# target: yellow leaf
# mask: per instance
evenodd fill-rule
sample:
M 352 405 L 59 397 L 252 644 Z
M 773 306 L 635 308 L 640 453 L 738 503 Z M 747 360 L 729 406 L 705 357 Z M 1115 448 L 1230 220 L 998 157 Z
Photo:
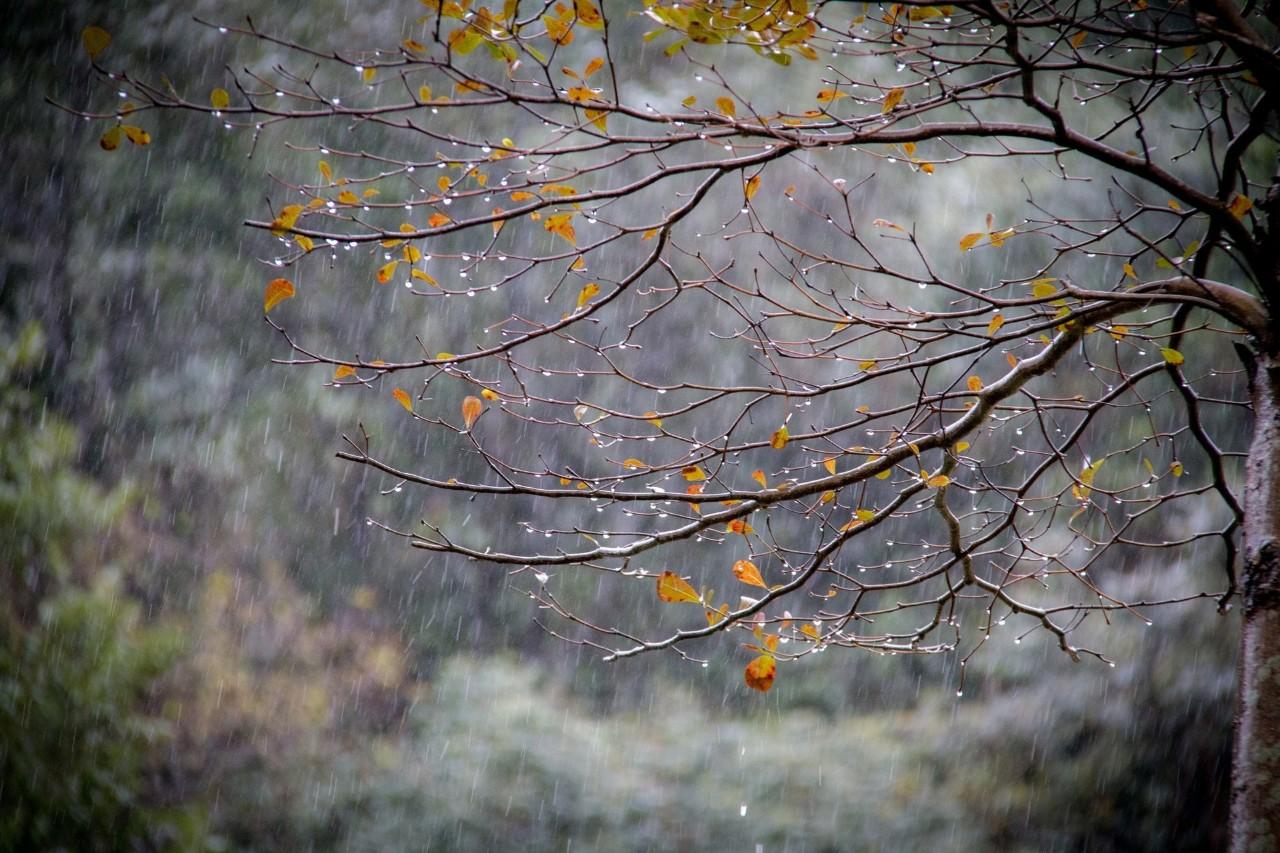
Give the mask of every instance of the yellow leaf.
M 787 426 L 785 424 L 772 434 L 770 441 L 770 446 L 776 450 L 781 450 L 787 445 L 789 438 L 789 434 Z
M 339 193 L 337 200 L 342 204 L 353 205 L 359 204 L 359 199 L 354 193 L 349 190 L 344 190 Z
M 971 249 L 980 241 L 988 235 L 984 232 L 972 232 L 963 236 L 959 242 L 959 246 L 962 251 L 967 251 Z
M 314 244 L 310 237 L 298 234 L 300 235 L 294 235 L 294 241 L 306 252 L 311 252 L 314 248 Z
M 641 469 L 651 467 L 638 458 L 631 457 L 623 460 L 622 464 L 624 468 L 635 470 L 636 469 Z
M 572 244 L 576 245 L 576 233 L 571 221 L 574 215 L 572 212 L 549 215 L 544 223 L 544 228 L 549 232 L 556 234 Z
M 388 262 L 378 269 L 376 276 L 378 283 L 385 284 L 389 282 L 394 274 L 400 261 L 398 260 L 393 260 Z
M 972 375 L 967 378 L 966 383 L 967 388 L 972 392 L 978 392 L 982 390 L 984 386 L 982 379 L 976 375 Z
M 354 367 L 347 365 L 339 365 L 335 370 L 333 377 L 334 380 L 338 380 L 357 375 Z
M 1112 338 L 1116 340 L 1122 340 L 1128 332 L 1127 326 L 1120 324 L 1112 324 L 1109 333 Z
M 926 482 L 926 485 L 931 488 L 941 488 L 947 486 L 951 481 L 948 476 L 939 474 L 928 478 Z
M 664 571 L 657 577 L 657 594 L 660 600 L 669 603 L 700 603 L 702 599 L 693 587 L 680 577 L 669 571 Z
M 817 91 L 817 102 L 825 104 L 829 104 L 842 97 L 847 97 L 847 94 L 840 91 L 834 88 L 828 88 Z
M 435 361 L 448 361 L 456 357 L 453 353 L 445 351 L 439 351 L 435 356 Z
M 1037 283 L 1033 285 L 1032 292 L 1033 297 L 1041 299 L 1053 296 L 1057 291 L 1053 284 L 1047 283 Z
M 645 231 L 642 235 L 641 240 L 647 241 L 652 239 L 657 236 L 660 231 L 659 227 Z
M 820 497 L 821 503 L 824 504 L 830 503 L 835 500 L 837 496 L 835 490 L 827 490 L 822 493 Z
M 480 396 L 486 400 L 492 401 L 496 401 L 500 399 L 499 394 L 491 389 L 485 388 L 480 391 Z
M 1182 353 L 1175 349 L 1166 347 L 1161 349 L 1161 353 L 1165 361 L 1170 364 L 1175 366 L 1183 364 L 1185 359 Z
M 727 616 L 730 609 L 728 603 L 723 603 L 717 608 L 711 609 L 707 609 L 705 614 L 707 619 L 708 625 L 715 625 L 724 620 Z
M 1126 276 L 1135 280 L 1139 279 L 1134 268 L 1131 264 L 1125 263 L 1123 266 L 1123 271 Z
M 81 34 L 82 47 L 90 58 L 96 58 L 111 42 L 111 37 L 109 33 L 100 27 L 91 25 L 85 28 Z
M 513 202 L 518 202 L 532 199 L 534 197 L 533 193 L 522 191 L 518 191 L 511 193 L 510 197 Z
M 461 413 L 465 425 L 469 430 L 483 410 L 483 403 L 481 399 L 477 397 L 468 395 L 463 400 L 461 406 Z
M 603 68 L 605 63 L 604 59 L 600 57 L 595 57 L 588 62 L 583 71 L 582 76 L 585 80 Z
M 1175 460 L 1171 465 L 1170 470 L 1174 477 L 1181 477 L 1184 472 L 1184 465 L 1179 461 Z
M 1006 239 L 1012 236 L 1016 233 L 1015 229 L 1011 227 L 1003 230 L 990 233 L 988 236 L 990 244 L 994 247 L 1002 247 Z
M 641 416 L 646 419 L 648 423 L 658 428 L 661 428 L 663 423 L 662 419 L 658 417 L 656 412 L 648 411 Z
M 1082 30 L 1074 34 L 1069 41 L 1073 48 L 1077 48 L 1081 47 L 1087 38 L 1088 34 L 1087 32 Z
M 903 99 L 905 91 L 901 88 L 894 88 L 889 91 L 885 97 L 882 107 L 882 114 L 890 113 Z
M 411 39 L 406 39 L 402 41 L 402 46 L 408 51 L 412 52 L 423 53 L 427 51 L 426 46 L 415 40 Z
M 577 308 L 580 309 L 600 292 L 598 284 L 594 282 L 590 282 L 583 286 L 578 295 L 576 303 Z
M 956 442 L 951 449 L 957 454 L 962 453 L 970 448 L 970 443 L 964 440 Z
M 735 103 L 731 98 L 725 97 L 718 97 L 715 102 L 717 109 L 721 114 L 731 118 L 736 118 L 736 107 Z
M 738 580 L 746 584 L 756 586 L 763 588 L 768 588 L 755 564 L 747 560 L 738 560 L 733 564 L 732 569 L 733 573 Z
M 762 488 L 767 488 L 767 481 L 765 473 L 760 468 L 752 472 L 752 479 L 756 481 L 760 486 Z
M 691 482 L 702 481 L 706 479 L 706 474 L 704 469 L 698 465 L 691 465 L 682 468 L 681 473 L 685 480 Z
M 391 391 L 393 397 L 409 412 L 413 412 L 413 404 L 409 394 L 404 390 L 400 388 L 396 388 Z
M 805 623 L 800 626 L 799 630 L 806 636 L 816 642 L 820 640 L 820 634 L 817 628 L 810 623 Z
M 586 117 L 600 132 L 607 132 L 608 111 L 602 109 L 586 107 L 584 111 Z
M 776 659 L 771 655 L 761 655 L 750 662 L 746 667 L 744 673 L 744 681 L 749 688 L 762 692 L 767 692 L 772 686 L 776 677 Z
M 1005 322 L 1005 318 L 1000 313 L 996 313 L 989 322 L 987 329 L 987 335 L 990 337 L 996 334 Z
M 761 182 L 761 176 L 757 174 L 744 181 L 744 193 L 747 200 L 750 201 L 758 190 Z
M 283 278 L 276 278 L 268 283 L 264 292 L 264 313 L 268 313 L 281 302 L 293 297 L 295 293 L 294 285 L 288 280 Z
M 422 103 L 429 103 L 432 98 L 432 91 L 429 85 L 421 85 L 418 91 L 418 101 Z
M 426 222 L 430 228 L 438 228 L 450 223 L 452 220 L 447 215 L 437 212 L 433 212 Z
M 126 137 L 134 144 L 140 146 L 150 145 L 151 139 L 150 133 L 139 127 L 128 125 L 121 125 L 121 129 Z
M 831 457 L 823 461 L 823 466 L 830 475 L 835 475 L 837 467 L 837 461 L 835 457 Z
M 365 67 L 362 72 L 362 78 L 365 83 L 371 83 L 374 79 L 376 75 L 376 68 L 372 67 Z
M 1236 194 L 1232 199 L 1228 206 L 1228 210 L 1236 219 L 1242 219 L 1251 209 L 1253 204 L 1250 198 L 1244 195 Z
M 412 269 L 411 274 L 412 278 L 425 281 L 428 284 L 434 287 L 439 287 L 438 282 L 430 275 L 424 271 L 417 269 Z
M 112 151 L 117 149 L 121 141 L 122 134 L 120 126 L 114 126 L 109 129 L 100 137 L 99 144 L 102 149 L 108 151 Z
M 570 102 L 575 103 L 584 103 L 594 99 L 594 93 L 592 89 L 585 87 L 579 86 L 577 87 L 571 87 L 567 89 L 567 97 Z
M 228 91 L 219 87 L 212 90 L 210 94 L 210 103 L 214 109 L 222 110 L 229 106 L 230 98 Z

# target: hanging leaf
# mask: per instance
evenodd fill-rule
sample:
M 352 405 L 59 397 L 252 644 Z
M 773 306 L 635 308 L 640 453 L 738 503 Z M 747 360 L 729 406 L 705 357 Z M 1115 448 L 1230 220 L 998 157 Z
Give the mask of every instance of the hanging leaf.
M 213 89 L 210 94 L 210 103 L 213 108 L 219 110 L 227 108 L 230 102 L 230 96 L 227 90 L 219 87 Z
M 576 233 L 572 224 L 573 212 L 567 212 L 549 215 L 544 222 L 544 229 L 561 237 L 570 243 L 576 246 Z
M 693 587 L 680 577 L 669 571 L 664 571 L 657 577 L 657 594 L 660 600 L 669 603 L 700 603 L 702 599 Z
M 821 639 L 820 633 L 817 627 L 810 623 L 805 623 L 800 626 L 799 630 L 808 638 L 816 642 Z
M 110 128 L 100 137 L 99 144 L 102 149 L 108 151 L 115 151 L 119 146 L 121 141 L 122 133 L 120 126 L 117 125 Z
M 126 137 L 134 144 L 140 146 L 145 146 L 151 144 L 151 136 L 148 131 L 136 126 L 128 125 L 121 125 L 121 129 Z
M 481 399 L 477 397 L 468 395 L 463 400 L 461 406 L 461 412 L 464 424 L 469 430 L 483 410 L 483 403 Z
M 959 248 L 963 251 L 968 251 L 974 247 L 977 243 L 988 235 L 984 232 L 972 232 L 963 236 L 959 242 Z
M 975 393 L 981 391 L 984 386 L 982 379 L 976 375 L 972 375 L 967 378 L 966 383 L 968 390 Z
M 399 260 L 393 260 L 388 262 L 378 269 L 376 276 L 378 283 L 385 284 L 391 280 L 400 262 Z
M 757 174 L 744 181 L 744 192 L 746 200 L 750 201 L 754 196 L 758 190 L 761 182 L 761 176 Z
M 589 282 L 581 288 L 576 301 L 576 306 L 579 310 L 593 298 L 600 293 L 600 288 L 596 282 Z
M 781 450 L 787 445 L 789 438 L 789 434 L 787 426 L 785 424 L 772 434 L 770 441 L 770 446 L 776 450 Z
M 1176 460 L 1171 463 L 1170 470 L 1174 477 L 1181 477 L 1184 472 L 1184 465 L 1179 461 Z
M 766 654 L 756 658 L 747 665 L 744 672 L 744 681 L 748 687 L 761 692 L 767 692 L 773 685 L 776 675 L 776 659 L 771 655 Z
M 500 395 L 496 392 L 488 388 L 481 389 L 480 395 L 483 399 L 491 401 L 496 401 L 500 399 Z
M 600 57 L 595 57 L 588 62 L 583 71 L 582 78 L 587 79 L 603 68 L 605 64 L 605 60 Z
M 647 411 L 641 416 L 644 418 L 652 425 L 658 428 L 662 427 L 663 423 L 662 419 L 658 417 L 656 412 L 652 411 Z
M 438 228 L 448 224 L 453 220 L 443 213 L 435 212 L 428 218 L 427 223 L 430 228 Z
M 690 465 L 681 469 L 681 474 L 686 481 L 693 482 L 702 481 L 706 479 L 706 472 L 700 465 Z
M 356 205 L 360 203 L 358 198 L 355 193 L 348 190 L 342 190 L 338 196 L 338 202 L 348 205 Z
M 294 285 L 286 278 L 276 278 L 268 283 L 264 292 L 264 314 L 269 312 L 282 301 L 292 298 L 295 294 Z
M 745 536 L 754 532 L 753 527 L 742 518 L 730 520 L 726 526 L 727 531 L 731 533 L 736 533 Z
M 766 476 L 763 470 L 757 469 L 751 475 L 754 480 L 759 484 L 761 488 L 768 488 L 767 483 Z
M 350 377 L 357 375 L 354 367 L 347 365 L 339 365 L 335 370 L 333 376 L 333 380 L 339 380 Z
M 607 132 L 608 111 L 603 109 L 586 107 L 584 113 L 587 119 L 601 132 Z
M 725 97 L 720 97 L 715 100 L 717 109 L 721 114 L 732 119 L 736 117 L 736 107 L 735 103 L 731 98 Z
M 749 560 L 738 560 L 733 564 L 732 569 L 734 576 L 741 582 L 750 585 L 756 586 L 767 589 L 768 587 L 764 581 L 757 566 Z
M 1135 280 L 1138 279 L 1135 269 L 1130 263 L 1125 263 L 1123 266 L 1123 271 L 1126 276 Z
M 882 107 L 882 114 L 886 114 L 893 110 L 903 99 L 905 91 L 901 88 L 893 88 L 886 94 Z
M 1161 349 L 1161 353 L 1165 361 L 1170 364 L 1176 366 L 1183 364 L 1185 359 L 1182 353 L 1175 349 L 1166 347 Z
M 831 475 L 835 475 L 837 468 L 837 460 L 835 457 L 831 457 L 824 460 L 823 465 L 824 469 Z
M 941 488 L 947 486 L 951 481 L 948 476 L 939 474 L 929 477 L 926 481 L 926 485 L 931 488 Z
M 89 58 L 94 59 L 111 43 L 112 37 L 107 31 L 100 27 L 92 25 L 85 28 L 81 34 L 82 45 Z
M 1005 319 L 999 312 L 993 316 L 988 325 L 987 330 L 988 337 L 994 336 L 1005 323 Z

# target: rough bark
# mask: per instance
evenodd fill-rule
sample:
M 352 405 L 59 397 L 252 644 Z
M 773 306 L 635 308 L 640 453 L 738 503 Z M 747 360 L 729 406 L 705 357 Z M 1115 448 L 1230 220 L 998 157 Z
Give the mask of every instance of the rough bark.
M 1243 615 L 1234 752 L 1232 812 L 1232 849 L 1238 853 L 1280 850 L 1280 355 L 1273 351 L 1259 356 L 1250 378 L 1255 417 L 1254 433 L 1246 466 L 1243 580 Z

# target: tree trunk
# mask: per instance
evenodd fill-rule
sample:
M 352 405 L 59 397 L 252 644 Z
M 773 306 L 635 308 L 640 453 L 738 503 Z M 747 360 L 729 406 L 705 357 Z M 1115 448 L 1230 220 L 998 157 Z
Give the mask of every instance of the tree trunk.
M 1231 849 L 1237 853 L 1257 853 L 1280 850 L 1280 353 L 1261 353 L 1250 380 L 1255 419 L 1254 433 L 1246 466 L 1243 537 L 1243 622 L 1239 665 L 1237 710 L 1232 777 Z

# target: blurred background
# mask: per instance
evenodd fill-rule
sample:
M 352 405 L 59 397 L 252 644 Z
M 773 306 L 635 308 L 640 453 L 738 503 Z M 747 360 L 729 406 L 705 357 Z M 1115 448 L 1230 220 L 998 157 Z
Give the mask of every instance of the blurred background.
M 230 134 L 207 116 L 147 115 L 151 147 L 102 152 L 97 128 L 45 103 L 100 107 L 113 94 L 92 81 L 78 35 L 90 23 L 112 32 L 111 62 L 205 90 L 228 82 L 223 66 L 270 63 L 260 45 L 230 41 L 192 18 L 237 22 L 253 12 L 262 26 L 317 43 L 395 43 L 417 3 L 367 9 L 346 3 L 16 1 L 2 18 L 3 245 L 0 249 L 0 849 L 629 850 L 1211 850 L 1223 847 L 1237 622 L 1203 602 L 1160 611 L 1152 628 L 1130 618 L 1090 635 L 1118 664 L 1071 663 L 1044 637 L 991 644 L 968 664 L 963 697 L 958 696 L 955 658 L 820 654 L 785 668 L 767 696 L 741 684 L 742 657 L 725 641 L 706 668 L 655 655 L 609 664 L 546 635 L 501 568 L 428 558 L 364 522 L 426 508 L 480 535 L 514 520 L 426 493 L 408 511 L 385 479 L 332 457 L 358 420 L 421 457 L 424 469 L 449 447 L 418 442 L 396 408 L 325 387 L 322 373 L 270 365 L 286 350 L 261 319 L 264 243 L 240 223 L 264 212 L 271 174 L 315 166 L 284 147 L 308 129 Z M 329 271 L 326 290 L 292 316 L 302 333 L 392 348 L 418 331 L 440 341 L 451 333 L 447 309 L 424 317 L 354 264 Z M 1216 588 L 1218 567 L 1155 556 L 1126 555 L 1112 588 L 1137 596 L 1165 586 Z M 671 84 L 637 38 L 631 58 L 655 92 Z M 894 187 L 902 217 L 933 201 L 911 185 Z

